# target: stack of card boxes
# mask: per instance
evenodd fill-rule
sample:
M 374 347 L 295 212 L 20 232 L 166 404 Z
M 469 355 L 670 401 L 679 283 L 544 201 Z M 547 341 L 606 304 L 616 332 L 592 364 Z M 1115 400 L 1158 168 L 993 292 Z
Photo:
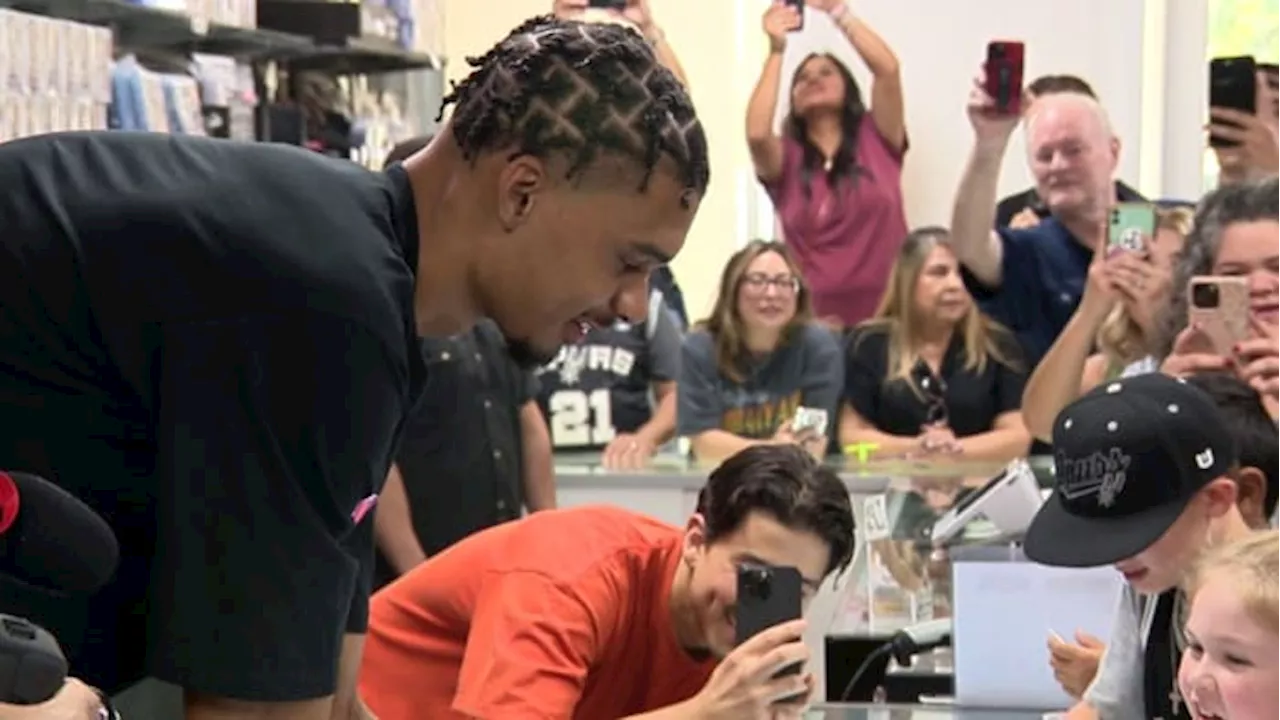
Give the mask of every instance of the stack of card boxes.
M 105 129 L 106 125 L 106 107 L 110 100 L 110 71 L 113 43 L 109 29 L 8 10 L 0 8 L 0 142 L 26 136 L 56 131 Z

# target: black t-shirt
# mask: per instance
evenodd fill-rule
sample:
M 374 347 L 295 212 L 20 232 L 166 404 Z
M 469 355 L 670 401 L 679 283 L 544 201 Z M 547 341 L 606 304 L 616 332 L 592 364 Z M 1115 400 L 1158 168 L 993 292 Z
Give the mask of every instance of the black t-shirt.
M 505 338 L 496 324 L 486 318 L 469 331 L 450 338 L 423 338 L 420 345 L 427 369 L 427 382 L 419 401 L 410 414 L 395 457 L 404 482 L 414 530 L 424 551 L 432 556 L 482 528 L 520 518 L 523 501 L 523 456 L 521 411 L 528 402 L 536 398 L 537 382 L 532 373 L 519 367 L 510 356 Z M 395 579 L 390 567 L 380 562 L 378 585 Z
M 368 499 L 381 488 L 397 435 L 423 376 L 411 309 L 417 248 L 413 198 L 403 170 L 380 174 L 291 147 L 129 132 L 51 134 L 0 146 L 0 467 L 39 472 L 88 503 L 110 523 L 121 544 L 121 563 L 111 583 L 89 601 L 5 595 L 5 611 L 27 616 L 56 633 L 70 657 L 72 673 L 111 693 L 148 674 L 197 692 L 246 700 L 291 701 L 332 694 L 343 633 L 365 628 L 372 541 Z
M 892 435 L 916 436 L 929 418 L 930 408 L 927 398 L 913 390 L 904 378 L 886 381 L 888 374 L 888 332 L 881 328 L 858 328 L 850 333 L 846 352 L 845 399 L 860 416 L 879 430 Z M 945 386 L 944 396 L 948 425 L 958 438 L 990 431 L 998 415 L 1019 409 L 1025 380 L 1025 372 L 1000 363 L 989 357 L 981 374 L 965 368 L 966 356 L 962 338 L 954 336 L 941 363 L 939 375 Z M 1001 341 L 1007 357 L 1020 358 L 1016 342 L 1009 338 Z

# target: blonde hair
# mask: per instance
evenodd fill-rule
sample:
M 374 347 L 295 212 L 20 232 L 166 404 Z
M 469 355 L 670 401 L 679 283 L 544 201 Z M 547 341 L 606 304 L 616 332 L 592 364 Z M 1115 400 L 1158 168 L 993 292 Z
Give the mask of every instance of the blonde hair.
M 705 330 L 712 338 L 715 349 L 717 368 L 721 375 L 737 383 L 745 382 L 746 375 L 743 363 L 748 354 L 745 342 L 745 331 L 738 307 L 738 297 L 743 278 L 752 262 L 765 253 L 775 253 L 783 259 L 797 282 L 796 312 L 782 334 L 782 345 L 790 342 L 797 332 L 811 321 L 813 317 L 810 293 L 793 254 L 782 242 L 754 240 L 730 257 L 723 270 L 718 295 L 710 316 L 696 324 L 695 328 Z
M 873 317 L 859 324 L 858 328 L 881 329 L 888 333 L 888 350 L 886 383 L 896 379 L 906 380 L 913 389 L 919 392 L 911 373 L 918 358 L 917 343 L 918 314 L 914 303 L 916 288 L 926 260 L 933 249 L 939 246 L 950 248 L 950 233 L 942 227 L 925 227 L 913 231 L 907 235 L 892 268 L 885 292 Z M 965 369 L 978 374 L 984 372 L 988 361 L 992 360 L 1016 369 L 1018 362 L 1006 349 L 1013 346 L 1012 337 L 1003 327 L 988 318 L 972 304 L 956 326 L 962 338 L 965 354 Z
M 1110 365 L 1126 365 L 1139 360 L 1152 352 L 1158 331 L 1156 327 L 1144 329 L 1123 304 L 1117 304 L 1100 327 L 1096 337 L 1096 344 Z M 1183 239 L 1190 233 L 1193 221 L 1193 211 L 1189 208 L 1178 207 L 1156 210 L 1156 231 L 1165 230 L 1175 232 Z M 1153 308 L 1153 315 L 1159 315 L 1158 311 Z
M 1197 592 L 1210 582 L 1218 583 L 1227 582 L 1241 600 L 1247 611 L 1260 625 L 1273 631 L 1280 631 L 1280 533 L 1274 530 L 1252 532 L 1240 539 L 1208 550 L 1196 561 L 1188 575 L 1185 585 L 1187 595 L 1193 602 Z

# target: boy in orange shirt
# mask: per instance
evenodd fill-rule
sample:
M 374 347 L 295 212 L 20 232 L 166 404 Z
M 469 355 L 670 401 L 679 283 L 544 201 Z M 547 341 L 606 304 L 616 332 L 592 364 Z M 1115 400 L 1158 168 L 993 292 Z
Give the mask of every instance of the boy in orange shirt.
M 771 628 L 735 648 L 734 623 L 738 564 L 752 561 L 798 568 L 804 581 L 806 604 L 826 576 L 847 564 L 852 554 L 854 527 L 848 491 L 840 479 L 796 446 L 762 445 L 745 449 L 716 468 L 700 494 L 697 510 L 683 530 L 618 507 L 590 506 L 541 513 L 476 534 L 414 569 L 373 597 L 359 688 L 363 700 L 380 720 L 450 719 L 515 720 L 629 718 L 694 720 L 772 718 L 798 712 L 802 704 L 776 701 L 807 694 L 812 680 L 799 674 L 772 678 L 779 668 L 807 659 L 801 620 Z

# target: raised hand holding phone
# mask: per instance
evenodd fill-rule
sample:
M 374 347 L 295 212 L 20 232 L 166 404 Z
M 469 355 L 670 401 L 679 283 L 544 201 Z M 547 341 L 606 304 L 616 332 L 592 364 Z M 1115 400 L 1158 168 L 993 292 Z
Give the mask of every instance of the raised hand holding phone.
M 799 30 L 803 24 L 803 16 L 800 10 L 792 4 L 775 1 L 769 5 L 764 14 L 762 21 L 763 30 L 770 41 L 771 47 L 776 51 L 781 51 L 785 46 L 788 33 Z
M 1023 64 L 1025 51 L 1023 43 L 1017 41 L 997 40 L 989 43 L 986 52 L 986 58 L 974 83 L 968 101 L 967 112 L 978 143 L 1005 143 L 1021 119 L 1021 112 L 1030 101 L 1022 85 Z
M 1211 59 L 1209 65 L 1209 102 L 1211 115 L 1217 110 L 1233 111 L 1240 116 L 1240 121 L 1224 119 L 1219 111 L 1220 123 L 1240 129 L 1244 118 L 1257 115 L 1257 64 L 1252 56 L 1235 57 L 1220 57 Z M 1209 144 L 1213 147 L 1232 147 L 1240 144 L 1239 138 L 1231 137 L 1231 133 L 1217 132 L 1225 128 L 1210 129 Z
M 983 89 L 992 102 L 992 107 L 995 112 L 1004 115 L 1020 115 L 1023 108 L 1024 91 L 1023 86 L 1023 75 L 1025 48 L 1023 42 L 1006 40 L 995 40 L 988 43 L 986 60 L 983 67 Z
M 1190 280 L 1187 292 L 1188 324 L 1175 338 L 1171 352 L 1161 364 L 1161 372 L 1178 378 L 1200 372 L 1228 371 L 1234 368 L 1236 345 L 1249 337 L 1249 307 L 1247 280 L 1239 277 L 1209 276 L 1195 276 Z

